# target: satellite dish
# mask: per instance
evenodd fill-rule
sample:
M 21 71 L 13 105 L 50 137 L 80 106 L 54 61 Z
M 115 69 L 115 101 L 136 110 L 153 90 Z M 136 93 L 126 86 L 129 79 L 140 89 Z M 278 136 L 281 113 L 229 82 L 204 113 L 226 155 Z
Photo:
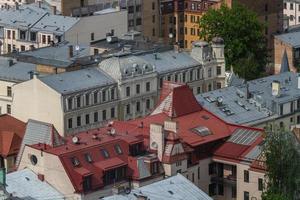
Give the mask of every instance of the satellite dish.
M 76 51 L 79 51 L 80 49 L 79 45 L 76 45 L 75 48 Z
M 108 43 L 112 42 L 112 37 L 110 36 L 109 35 L 106 39 L 106 40 Z
M 218 97 L 217 100 L 220 104 L 221 103 L 223 102 L 223 98 L 222 97 Z
M 78 144 L 79 142 L 79 138 L 76 136 L 75 135 L 72 139 L 72 141 L 74 144 Z

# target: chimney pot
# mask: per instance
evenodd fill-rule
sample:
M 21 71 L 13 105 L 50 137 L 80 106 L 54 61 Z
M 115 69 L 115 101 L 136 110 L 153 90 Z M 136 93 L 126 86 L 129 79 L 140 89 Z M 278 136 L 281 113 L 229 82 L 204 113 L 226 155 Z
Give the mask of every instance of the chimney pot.
M 74 56 L 73 51 L 73 45 L 69 45 L 68 52 L 69 50 L 69 57 L 70 59 Z

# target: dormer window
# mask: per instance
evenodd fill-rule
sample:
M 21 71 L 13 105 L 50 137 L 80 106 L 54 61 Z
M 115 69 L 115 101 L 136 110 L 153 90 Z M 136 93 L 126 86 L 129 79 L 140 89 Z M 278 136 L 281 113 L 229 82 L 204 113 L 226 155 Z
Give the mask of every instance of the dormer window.
M 119 144 L 116 144 L 114 147 L 117 154 L 121 155 L 122 154 L 123 154 L 122 150 Z
M 79 160 L 75 157 L 73 157 L 72 156 L 71 161 L 74 167 L 76 167 L 80 165 L 80 164 Z
M 101 149 L 101 152 L 104 158 L 109 158 L 110 157 L 109 154 L 106 149 Z
M 91 155 L 88 153 L 87 152 L 84 156 L 86 161 L 89 163 L 92 163 L 93 161 Z

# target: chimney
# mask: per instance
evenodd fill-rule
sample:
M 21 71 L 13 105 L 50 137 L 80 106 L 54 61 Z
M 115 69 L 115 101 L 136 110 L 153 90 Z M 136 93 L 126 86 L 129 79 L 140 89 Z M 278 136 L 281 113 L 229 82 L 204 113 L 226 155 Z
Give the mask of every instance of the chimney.
M 13 66 L 14 64 L 14 63 L 13 59 L 8 59 L 8 63 L 9 67 Z
M 158 124 L 150 124 L 150 149 L 153 150 L 157 150 L 157 154 L 160 161 L 162 160 L 164 149 L 164 130 L 162 125 Z
M 180 52 L 180 48 L 178 43 L 175 43 L 174 46 L 174 50 L 177 54 L 178 53 Z
M 272 89 L 272 96 L 280 96 L 280 82 L 275 80 L 276 81 L 273 81 L 271 85 Z
M 73 45 L 69 45 L 68 51 L 69 55 L 69 59 L 70 59 L 74 56 L 73 51 Z
M 15 2 L 15 6 L 16 10 L 19 10 L 19 3 L 17 2 Z
M 56 6 L 51 6 L 51 10 L 53 15 L 56 15 L 57 14 L 57 10 Z
M 42 7 L 41 4 L 42 4 L 41 0 L 38 0 L 38 7 L 41 8 Z
M 298 89 L 300 89 L 300 76 L 299 74 L 297 78 L 298 82 Z
M 43 182 L 44 182 L 44 175 L 42 174 L 38 174 L 38 179 Z
M 178 127 L 178 123 L 173 121 L 165 121 L 164 124 L 164 130 L 170 131 L 176 133 L 177 133 Z

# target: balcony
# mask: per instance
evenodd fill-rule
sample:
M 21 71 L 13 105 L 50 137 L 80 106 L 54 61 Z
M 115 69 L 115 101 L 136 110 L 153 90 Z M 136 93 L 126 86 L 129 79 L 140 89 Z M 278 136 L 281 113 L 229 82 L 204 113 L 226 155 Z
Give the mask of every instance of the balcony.
M 231 185 L 236 185 L 237 178 L 236 175 L 220 175 L 214 174 L 216 175 L 212 175 L 211 180 L 211 182 L 216 183 L 221 183 Z

